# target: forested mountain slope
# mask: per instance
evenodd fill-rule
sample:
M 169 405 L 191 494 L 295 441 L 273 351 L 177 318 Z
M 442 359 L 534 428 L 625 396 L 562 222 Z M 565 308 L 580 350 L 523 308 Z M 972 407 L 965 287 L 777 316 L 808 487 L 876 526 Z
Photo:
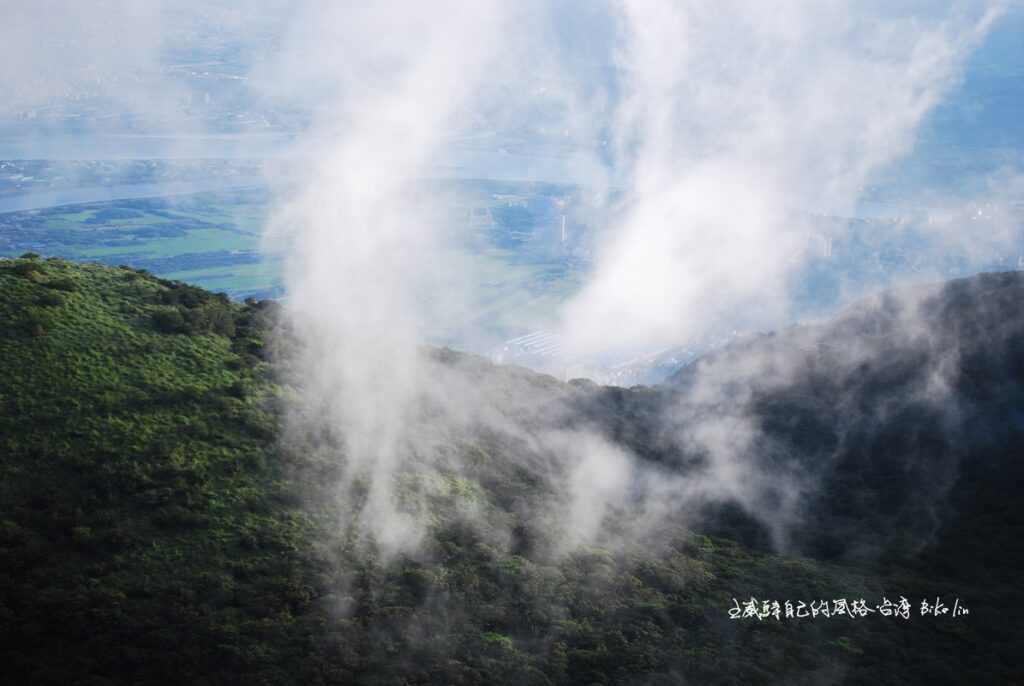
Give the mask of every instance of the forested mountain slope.
M 359 530 L 361 483 L 341 485 L 335 458 L 285 430 L 297 393 L 288 373 L 290 343 L 271 302 L 238 302 L 132 270 L 29 257 L 0 261 L 0 649 L 11 683 L 379 684 L 1010 683 L 1024 675 L 1020 655 L 1021 508 L 1016 492 L 1024 427 L 1024 279 L 1017 273 L 985 275 L 917 293 L 893 293 L 827 323 L 753 340 L 701 361 L 664 387 L 620 389 L 557 380 L 449 351 L 425 351 L 435 377 L 473 389 L 503 421 L 436 429 L 452 462 L 396 474 L 395 497 L 407 497 L 428 534 L 416 549 L 388 553 Z M 563 493 L 558 450 L 533 437 L 582 430 L 623 451 L 648 478 L 603 512 L 600 532 L 568 547 L 554 505 Z M 752 596 L 781 602 L 865 598 L 870 607 L 905 596 L 913 602 L 910 617 L 730 618 L 730 608 Z M 968 616 L 920 616 L 920 601 L 937 597 L 970 607 Z M 424 407 L 423 425 L 444 421 L 445 413 Z M 658 517 L 644 499 L 658 496 Z

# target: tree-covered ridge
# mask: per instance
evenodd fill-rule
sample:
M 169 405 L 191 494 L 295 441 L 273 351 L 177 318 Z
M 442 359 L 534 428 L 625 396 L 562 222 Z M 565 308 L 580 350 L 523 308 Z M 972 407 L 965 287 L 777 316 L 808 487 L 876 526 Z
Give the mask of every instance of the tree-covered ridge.
M 29 257 L 0 261 L 0 615 L 3 661 L 17 683 L 585 684 L 621 683 L 1006 683 L 1019 674 L 1016 616 L 1022 602 L 1003 573 L 985 575 L 972 560 L 990 560 L 993 548 L 984 540 L 944 569 L 925 558 L 878 562 L 775 555 L 758 545 L 757 522 L 721 511 L 704 520 L 663 521 L 643 539 L 619 547 L 585 546 L 557 555 L 532 509 L 550 486 L 524 467 L 524 447 L 483 433 L 452 436 L 451 450 L 471 455 L 477 471 L 404 475 L 396 493 L 424 488 L 415 479 L 433 478 L 425 503 L 430 535 L 417 552 L 385 557 L 351 524 L 359 490 L 338 492 L 332 456 L 281 438 L 289 377 L 268 360 L 275 306 L 264 302 L 241 303 L 132 270 Z M 645 460 L 681 471 L 695 468 L 655 435 L 654 416 L 681 402 L 676 389 L 604 389 L 568 383 L 447 351 L 434 351 L 434 361 L 497 397 L 561 403 L 576 410 L 557 421 L 595 425 Z M 787 621 L 728 618 L 735 598 L 897 600 L 901 594 L 915 600 L 912 619 L 873 617 Z M 977 486 L 953 491 L 956 507 L 981 517 L 1000 546 L 1020 514 L 987 472 L 975 467 L 964 472 Z M 803 409 L 807 395 L 791 389 L 751 394 L 775 436 L 798 428 L 805 440 L 786 444 L 813 456 L 819 415 Z M 1001 421 L 1006 389 L 1019 388 L 1020 378 L 995 380 L 974 370 L 978 417 Z M 917 617 L 917 602 L 931 596 L 963 599 L 972 615 L 958 619 Z M 855 488 L 866 497 L 885 489 L 874 470 L 853 470 L 827 488 Z M 1008 427 L 984 453 L 1008 460 L 1020 444 L 1019 428 Z M 513 531 L 513 541 L 494 540 L 483 525 L 466 526 L 466 508 Z M 854 509 L 820 509 L 824 522 L 845 524 Z M 947 539 L 959 545 L 978 535 L 969 521 Z M 805 411 L 808 423 L 780 421 Z M 509 414 L 530 415 L 530 408 L 509 406 Z M 984 388 L 999 402 L 985 405 Z M 1004 569 L 1020 569 L 1016 557 Z
M 253 332 L 261 309 L 256 305 L 240 306 L 180 284 L 167 283 L 132 270 L 31 259 L 0 262 L 0 354 L 4 370 L 0 384 L 0 439 L 4 569 L 5 662 L 33 682 L 69 683 L 92 674 L 188 675 L 218 662 L 228 665 L 272 659 L 260 653 L 273 645 L 271 656 L 295 642 L 289 607 L 308 604 L 308 585 L 293 553 L 310 524 L 292 500 L 279 462 L 272 457 L 274 387 L 265 379 L 267 365 L 252 357 L 260 342 Z M 167 334 L 163 318 L 171 314 L 195 326 L 195 335 Z M 232 601 L 248 597 L 245 608 Z

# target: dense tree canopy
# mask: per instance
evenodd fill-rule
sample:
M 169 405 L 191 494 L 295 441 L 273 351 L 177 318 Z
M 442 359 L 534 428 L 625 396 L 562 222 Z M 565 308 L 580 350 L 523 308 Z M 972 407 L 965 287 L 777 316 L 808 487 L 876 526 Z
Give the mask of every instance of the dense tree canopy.
M 806 352 L 805 371 L 786 387 L 754 384 L 736 396 L 773 440 L 763 458 L 818 471 L 821 481 L 782 555 L 761 522 L 735 503 L 712 507 L 683 520 L 665 519 L 642 540 L 612 548 L 594 545 L 555 555 L 550 531 L 529 512 L 548 486 L 522 467 L 518 447 L 482 433 L 456 437 L 450 449 L 471 455 L 478 472 L 437 474 L 429 506 L 430 536 L 415 554 L 382 555 L 372 537 L 359 536 L 350 518 L 358 491 L 339 493 L 330 456 L 280 439 L 289 389 L 270 351 L 276 307 L 263 301 L 238 302 L 135 270 L 28 257 L 0 263 L 0 651 L 10 683 L 69 684 L 166 683 L 329 684 L 1009 683 L 1022 675 L 1019 626 L 1022 517 L 1013 484 L 1021 475 L 1024 321 L 1017 309 L 1024 286 L 1019 275 L 987 275 L 949 285 L 928 302 L 940 334 L 886 348 L 844 371 L 828 345 Z M 733 411 L 688 401 L 686 373 L 666 387 L 622 389 L 570 384 L 445 350 L 434 356 L 477 384 L 567 400 L 576 413 L 559 421 L 595 426 L 646 462 L 680 473 L 700 469 L 702 457 L 675 446 L 660 428 L 664 407 L 679 408 L 682 423 L 702 412 Z M 873 615 L 808 619 L 730 618 L 730 610 L 752 597 L 771 601 L 898 600 L 902 594 L 914 601 L 911 619 Z M 906 399 L 912 382 L 936 357 L 955 347 L 957 415 Z M 814 340 L 838 343 L 885 329 L 884 309 L 841 319 Z M 457 514 L 468 503 L 507 524 L 513 539 L 499 544 Z M 920 617 L 922 597 L 968 605 L 967 617 Z M 801 342 L 793 332 L 740 346 L 724 355 L 743 356 Z

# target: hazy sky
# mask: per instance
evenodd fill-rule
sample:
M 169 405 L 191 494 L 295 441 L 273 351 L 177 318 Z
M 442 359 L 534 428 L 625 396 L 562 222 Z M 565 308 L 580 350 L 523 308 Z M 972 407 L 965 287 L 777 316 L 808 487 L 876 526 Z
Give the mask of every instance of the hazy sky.
M 32 157 L 201 155 L 205 153 L 266 156 L 292 150 L 296 132 L 308 131 L 331 112 L 340 95 L 335 70 L 345 70 L 328 53 L 326 34 L 333 30 L 321 4 L 272 0 L 229 2 L 97 0 L 86 4 L 63 0 L 5 0 L 0 3 L 0 80 L 6 94 L 0 106 L 0 152 Z M 582 147 L 601 155 L 610 133 L 587 117 L 566 118 L 566 108 L 577 109 L 581 100 L 599 107 L 621 96 L 623 66 L 616 53 L 621 27 L 615 19 L 616 2 L 566 2 L 562 3 L 516 3 L 516 17 L 501 38 L 505 49 L 516 42 L 520 54 L 504 56 L 505 73 L 492 79 L 496 97 L 476 114 L 473 126 L 453 129 L 446 156 L 480 174 L 509 177 L 580 178 L 580 171 L 566 155 Z M 1018 79 L 1024 71 L 1024 52 L 1019 37 L 1024 28 L 1022 3 L 1003 3 L 1007 12 L 966 64 L 968 81 L 954 87 L 949 96 L 924 123 L 919 156 L 933 161 L 954 145 L 959 154 L 989 159 L 1002 153 L 992 147 L 1021 146 L 1024 135 L 1016 122 L 1024 95 Z M 902 7 L 933 18 L 957 3 L 903 3 Z M 337 3 L 328 15 L 357 14 L 354 3 Z M 930 175 L 919 166 L 907 168 L 917 176 Z M 381 28 L 377 36 L 385 40 L 392 27 Z M 514 116 L 503 110 L 512 102 L 518 111 Z M 245 144 L 238 144 L 237 134 L 251 136 Z M 444 14 L 436 11 L 430 20 L 436 23 Z M 895 3 L 876 3 L 875 8 L 892 7 Z M 391 15 L 407 14 L 408 4 Z M 565 99 L 568 80 L 572 100 Z

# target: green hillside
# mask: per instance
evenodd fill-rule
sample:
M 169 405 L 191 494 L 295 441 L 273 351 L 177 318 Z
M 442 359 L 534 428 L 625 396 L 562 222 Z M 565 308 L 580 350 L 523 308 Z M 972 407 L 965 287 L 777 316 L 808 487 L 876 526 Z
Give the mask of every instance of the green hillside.
M 272 331 L 278 308 L 269 302 L 237 301 L 135 270 L 28 257 L 0 261 L 0 651 L 11 684 L 540 684 L 1011 683 L 1024 675 L 1019 654 L 1019 505 L 994 464 L 1020 471 L 1022 369 L 1016 276 L 979 289 L 942 291 L 950 336 L 963 336 L 964 387 L 971 400 L 971 420 L 999 428 L 948 440 L 923 440 L 935 417 L 906 406 L 845 435 L 842 451 L 826 423 L 887 393 L 900 393 L 907 376 L 928 369 L 928 355 L 900 357 L 903 370 L 879 363 L 844 377 L 862 380 L 855 386 L 810 374 L 783 390 L 769 386 L 737 396 L 760 412 L 774 445 L 810 465 L 824 453 L 839 455 L 787 556 L 775 554 L 755 520 L 729 506 L 704 511 L 700 518 L 666 519 L 642 539 L 617 547 L 588 546 L 557 555 L 538 505 L 554 493 L 542 473 L 529 469 L 532 449 L 480 431 L 451 435 L 451 450 L 479 465 L 474 471 L 436 473 L 428 502 L 429 537 L 418 553 L 387 558 L 355 528 L 359 493 L 338 491 L 330 456 L 281 439 L 285 410 L 292 395 Z M 688 417 L 717 410 L 687 400 L 684 378 L 669 388 L 605 389 L 553 379 L 448 351 L 430 351 L 434 363 L 495 395 L 564 403 L 572 412 L 542 421 L 539 411 L 508 408 L 531 430 L 541 422 L 595 426 L 659 468 L 685 474 L 701 461 L 663 439 L 651 417 L 671 403 Z M 777 601 L 911 599 L 911 617 L 729 618 L 730 608 L 752 596 Z M 927 465 L 902 461 L 925 454 L 957 456 L 953 486 L 943 481 L 941 499 L 918 508 L 914 488 L 929 486 Z M 961 513 L 939 519 L 921 546 L 904 546 L 883 534 L 914 529 L 924 510 Z M 485 521 L 501 521 L 514 540 L 491 539 L 459 515 L 470 500 Z M 980 322 L 959 315 L 990 302 L 986 316 L 1004 323 L 1001 339 L 976 336 Z M 921 598 L 968 605 L 969 616 L 921 617 Z M 837 553 L 836 535 L 852 541 L 887 541 L 873 555 Z M 864 333 L 848 327 L 835 335 L 847 341 Z

